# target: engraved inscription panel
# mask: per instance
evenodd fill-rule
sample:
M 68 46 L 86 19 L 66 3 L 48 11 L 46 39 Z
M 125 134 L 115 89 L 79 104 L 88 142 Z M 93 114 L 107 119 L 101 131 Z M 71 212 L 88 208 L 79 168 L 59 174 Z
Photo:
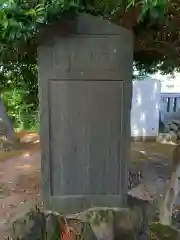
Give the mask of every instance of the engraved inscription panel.
M 114 36 L 98 36 L 75 36 L 71 38 L 63 38 L 59 39 L 55 46 L 53 48 L 53 65 L 56 70 L 69 72 L 74 71 L 86 72 L 87 71 L 109 71 L 116 70 L 120 71 L 121 68 L 124 72 L 124 67 L 127 62 L 129 67 L 129 62 L 132 58 L 132 52 L 131 43 L 128 48 L 127 45 L 129 42 L 127 38 L 127 42 L 124 42 L 124 37 L 122 40 L 121 36 L 116 35 Z
M 57 81 L 49 80 L 50 124 L 50 135 L 51 169 L 52 177 L 53 195 L 74 195 L 97 194 L 118 194 L 120 177 L 120 155 L 123 142 L 121 134 L 121 125 L 123 97 L 123 82 L 121 81 L 69 81 Z

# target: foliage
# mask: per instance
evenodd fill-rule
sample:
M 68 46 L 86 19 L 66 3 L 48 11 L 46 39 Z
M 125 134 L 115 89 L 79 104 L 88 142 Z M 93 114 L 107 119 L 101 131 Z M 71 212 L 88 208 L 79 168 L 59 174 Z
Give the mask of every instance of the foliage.
M 19 131 L 24 130 L 38 130 L 39 123 L 38 118 L 37 107 L 35 103 L 30 104 L 26 104 L 23 100 L 24 96 L 28 93 L 23 90 L 24 89 L 20 89 L 14 88 L 16 89 L 10 89 L 5 91 L 1 94 L 1 98 L 3 101 L 14 124 L 14 126 L 15 130 Z M 36 108 L 34 111 L 33 108 Z
M 0 89 L 1 91 L 1 98 L 4 102 L 9 114 L 14 122 L 14 128 L 21 130 L 21 129 L 36 130 L 33 128 L 38 127 L 37 109 L 38 107 L 37 86 L 37 72 L 36 65 L 34 64 L 23 65 L 15 64 L 12 69 L 10 68 L 3 68 L 1 74 L 1 80 L 2 84 Z
M 33 1 L 21 0 L 1 0 L 0 21 L 0 53 L 1 67 L 0 78 L 1 92 L 3 87 L 3 91 L 8 89 L 9 95 L 14 96 L 15 93 L 20 92 L 21 100 L 18 107 L 25 110 L 13 110 L 17 116 L 18 119 L 29 105 L 29 114 L 33 113 L 38 106 L 37 93 L 37 73 L 36 66 L 37 58 L 35 42 L 35 37 L 38 31 L 45 25 L 51 23 L 57 19 L 62 18 L 68 14 L 77 14 L 80 12 L 87 12 L 95 15 L 99 15 L 110 20 L 117 24 L 122 25 L 134 31 L 135 37 L 135 47 L 134 58 L 136 68 L 143 72 L 153 72 L 160 69 L 166 72 L 171 72 L 174 68 L 179 69 L 179 53 L 178 49 L 179 31 L 178 29 L 179 25 L 178 20 L 180 5 L 179 1 L 175 0 L 149 0 L 145 1 L 141 0 L 53 0 L 37 0 Z M 6 101 L 11 110 L 9 110 L 12 115 L 12 104 L 9 106 L 9 101 Z M 7 92 L 3 97 L 7 99 Z
M 57 19 L 62 18 L 68 13 L 75 14 L 79 12 L 89 12 L 95 15 L 100 15 L 116 23 L 132 29 L 133 27 L 137 39 L 140 38 L 140 45 L 141 43 L 141 34 L 145 39 L 146 35 L 143 27 L 149 26 L 148 30 L 155 34 L 153 29 L 156 24 L 163 21 L 163 15 L 165 11 L 165 7 L 168 3 L 168 0 L 151 0 L 147 1 L 133 0 L 123 0 L 121 1 L 115 0 L 52 0 L 40 1 L 38 0 L 31 2 L 23 0 L 12 0 L 10 1 L 4 0 L 0 13 L 0 30 L 1 28 L 0 37 L 0 51 L 3 64 L 7 64 L 13 61 L 24 61 L 24 52 L 20 51 L 19 47 L 20 47 L 24 41 L 29 46 L 33 41 L 36 34 L 43 25 L 51 23 Z M 138 63 L 143 62 L 145 68 L 146 66 L 139 55 L 139 50 L 135 52 L 135 61 L 137 57 Z M 159 52 L 159 55 L 155 57 L 155 61 L 164 61 L 162 56 Z M 148 58 L 147 65 L 152 63 L 152 59 Z M 26 60 L 32 60 L 32 54 L 29 59 L 29 52 Z
M 166 73 L 171 73 L 174 69 L 179 71 L 179 48 L 180 44 L 179 37 L 179 31 L 180 27 L 179 23 L 180 9 L 180 2 L 175 0 L 171 0 L 167 6 L 165 10 L 164 17 L 160 19 L 154 23 L 151 22 L 147 24 L 147 32 L 142 30 L 146 27 L 146 20 L 135 26 L 134 30 L 137 37 L 135 40 L 135 58 L 136 62 L 135 62 L 137 69 L 153 72 L 157 71 L 159 69 Z

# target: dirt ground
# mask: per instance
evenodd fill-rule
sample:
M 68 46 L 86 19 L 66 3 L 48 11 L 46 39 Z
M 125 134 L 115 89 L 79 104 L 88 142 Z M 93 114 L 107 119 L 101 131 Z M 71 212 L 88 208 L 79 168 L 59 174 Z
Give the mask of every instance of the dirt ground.
M 33 133 L 28 134 L 22 133 L 17 135 L 21 140 L 21 147 L 16 150 L 13 150 L 8 152 L 0 151 L 0 238 L 6 234 L 6 229 L 11 220 L 21 214 L 29 208 L 36 202 L 40 202 L 40 187 L 41 183 L 40 174 L 40 153 L 39 138 L 37 134 Z
M 37 134 L 33 133 L 22 133 L 18 135 L 21 140 L 21 147 L 20 149 L 7 152 L 0 151 L 0 239 L 7 234 L 6 228 L 11 220 L 24 212 L 27 208 L 29 209 L 33 204 L 37 202 L 41 204 L 41 188 L 40 165 L 40 153 L 39 138 Z M 132 143 L 131 150 L 131 162 L 148 161 L 157 158 L 168 163 L 170 161 L 171 157 L 172 150 L 174 146 L 156 143 Z

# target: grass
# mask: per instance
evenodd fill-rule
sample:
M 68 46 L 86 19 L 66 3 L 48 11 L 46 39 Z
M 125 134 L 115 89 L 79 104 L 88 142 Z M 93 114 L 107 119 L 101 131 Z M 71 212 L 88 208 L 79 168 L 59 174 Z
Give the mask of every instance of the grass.
M 131 143 L 131 147 L 130 158 L 131 162 L 136 162 L 148 160 L 148 161 L 153 160 L 153 159 L 155 156 L 159 156 L 160 159 L 161 157 L 170 161 L 172 157 L 172 152 L 174 148 L 174 145 L 168 144 L 163 144 L 156 142 L 133 142 Z
M 178 240 L 179 238 L 179 236 L 178 231 L 177 231 L 174 229 L 168 226 L 165 226 L 158 223 L 153 223 L 150 227 L 150 236 L 151 234 L 150 240 Z

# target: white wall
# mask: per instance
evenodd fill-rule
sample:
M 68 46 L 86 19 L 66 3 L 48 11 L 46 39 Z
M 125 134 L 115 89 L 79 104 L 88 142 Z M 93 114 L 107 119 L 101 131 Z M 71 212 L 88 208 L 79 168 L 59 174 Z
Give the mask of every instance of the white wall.
M 142 81 L 134 81 L 133 84 L 133 95 L 132 99 L 131 120 L 131 136 L 157 136 L 159 132 L 159 115 L 160 99 L 161 83 L 155 79 L 149 78 Z
M 132 109 L 131 112 L 131 136 L 157 136 L 159 129 L 159 111 L 161 116 L 161 120 L 165 123 L 174 120 L 180 120 L 180 73 L 175 73 L 174 77 L 170 75 L 162 75 L 159 73 L 153 76 L 140 77 L 142 78 L 142 81 L 135 81 L 133 85 Z M 169 103 L 169 111 L 167 106 Z M 167 99 L 170 98 L 170 100 Z M 176 105 L 176 107 L 173 106 Z

